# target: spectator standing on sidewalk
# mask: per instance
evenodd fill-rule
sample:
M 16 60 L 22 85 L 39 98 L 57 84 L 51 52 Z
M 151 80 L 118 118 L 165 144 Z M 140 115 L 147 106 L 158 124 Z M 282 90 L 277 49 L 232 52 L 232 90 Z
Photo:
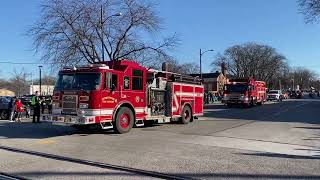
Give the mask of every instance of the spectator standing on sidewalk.
M 15 101 L 14 97 L 12 97 L 9 103 L 9 108 L 8 106 L 9 112 L 9 122 L 14 122 L 15 118 L 15 113 L 16 107 L 15 109 L 16 105 L 15 107 Z
M 21 122 L 22 116 L 22 112 L 24 111 L 23 106 L 23 104 L 22 104 L 20 99 L 17 99 L 15 104 L 16 108 L 16 120 L 17 122 Z
M 25 106 L 26 118 L 30 118 L 30 109 L 31 109 L 29 104 L 28 102 Z
M 47 100 L 48 114 L 52 114 L 52 104 L 53 102 L 51 97 L 50 96 L 48 102 Z
M 33 96 L 31 104 L 33 108 L 33 123 L 40 123 L 40 105 L 41 101 L 40 103 L 39 93 L 40 92 L 36 91 L 35 96 Z M 36 118 L 37 116 L 37 120 L 36 122 Z
M 40 105 L 41 103 L 41 114 L 44 114 L 46 104 L 45 97 L 42 97 L 41 101 Z

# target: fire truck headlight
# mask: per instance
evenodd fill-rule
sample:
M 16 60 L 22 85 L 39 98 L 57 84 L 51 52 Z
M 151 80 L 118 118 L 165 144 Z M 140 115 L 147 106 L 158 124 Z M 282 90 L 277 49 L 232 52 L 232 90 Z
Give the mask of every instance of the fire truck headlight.
M 79 116 L 84 116 L 86 112 L 83 110 L 79 110 L 78 113 Z
M 245 98 L 245 97 L 242 93 L 240 96 L 240 100 L 244 100 Z
M 60 107 L 60 103 L 54 102 L 52 105 L 53 108 L 59 108 Z
M 224 100 L 229 100 L 229 98 L 228 94 L 224 94 Z
M 80 103 L 79 106 L 80 109 L 86 109 L 90 106 L 86 103 Z

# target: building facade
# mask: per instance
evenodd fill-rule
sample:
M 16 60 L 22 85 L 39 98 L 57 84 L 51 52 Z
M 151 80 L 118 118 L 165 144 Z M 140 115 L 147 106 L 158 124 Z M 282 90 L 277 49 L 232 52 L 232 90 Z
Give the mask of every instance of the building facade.
M 222 64 L 221 67 L 221 72 L 217 71 L 213 73 L 202 73 L 202 76 L 204 88 L 206 93 L 211 93 L 215 95 L 222 95 L 223 91 L 224 85 L 228 83 L 228 78 L 226 72 L 226 68 L 224 64 Z M 191 76 L 196 77 L 200 77 L 200 74 L 191 74 Z
M 15 93 L 12 91 L 5 89 L 0 89 L 0 96 L 15 96 Z
M 41 93 L 39 94 L 44 95 L 53 95 L 54 86 L 52 85 L 41 85 Z M 36 91 L 40 92 L 40 86 L 38 85 L 30 85 L 30 93 L 31 95 L 35 94 Z

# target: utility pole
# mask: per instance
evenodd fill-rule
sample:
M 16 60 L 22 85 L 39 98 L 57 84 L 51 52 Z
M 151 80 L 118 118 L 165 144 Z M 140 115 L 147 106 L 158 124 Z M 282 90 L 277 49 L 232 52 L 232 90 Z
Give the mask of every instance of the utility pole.
M 292 86 L 294 91 L 295 89 L 294 77 L 292 80 L 293 81 L 293 85 Z
M 41 66 L 37 66 L 39 67 L 39 87 L 40 95 L 42 95 L 42 90 L 41 92 L 42 88 L 41 90 L 42 83 L 41 78 L 41 70 L 43 66 L 39 65 Z
M 202 51 L 200 47 L 200 79 L 202 79 Z
M 200 49 L 200 77 L 202 80 L 202 57 L 205 53 L 215 51 L 211 49 L 209 50 L 207 50 L 203 52 L 202 53 L 202 49 Z
M 34 91 L 33 90 L 33 73 L 29 73 L 26 75 L 30 75 L 31 79 L 31 86 L 29 90 L 30 90 L 30 95 L 32 95 Z
M 104 34 L 103 29 L 104 25 L 103 16 L 103 7 L 101 4 L 101 9 L 100 13 L 101 19 L 101 25 L 100 23 L 101 27 L 101 38 L 102 52 L 102 62 L 104 62 Z
M 279 80 L 279 90 L 282 90 L 282 87 L 281 80 Z

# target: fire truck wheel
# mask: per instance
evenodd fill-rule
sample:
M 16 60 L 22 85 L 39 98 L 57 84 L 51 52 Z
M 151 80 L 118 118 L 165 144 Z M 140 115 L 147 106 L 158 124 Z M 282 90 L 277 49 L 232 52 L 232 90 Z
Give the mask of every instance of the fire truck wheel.
M 262 106 L 263 104 L 263 100 L 259 102 L 257 102 L 258 107 L 259 106 Z
M 181 122 L 184 124 L 188 124 L 192 119 L 192 112 L 189 106 L 187 105 L 185 106 L 184 107 L 181 113 Z
M 122 134 L 124 133 L 128 133 L 130 131 L 134 124 L 134 117 L 133 113 L 130 108 L 125 107 L 121 107 L 117 113 L 116 116 L 114 130 L 118 133 Z

